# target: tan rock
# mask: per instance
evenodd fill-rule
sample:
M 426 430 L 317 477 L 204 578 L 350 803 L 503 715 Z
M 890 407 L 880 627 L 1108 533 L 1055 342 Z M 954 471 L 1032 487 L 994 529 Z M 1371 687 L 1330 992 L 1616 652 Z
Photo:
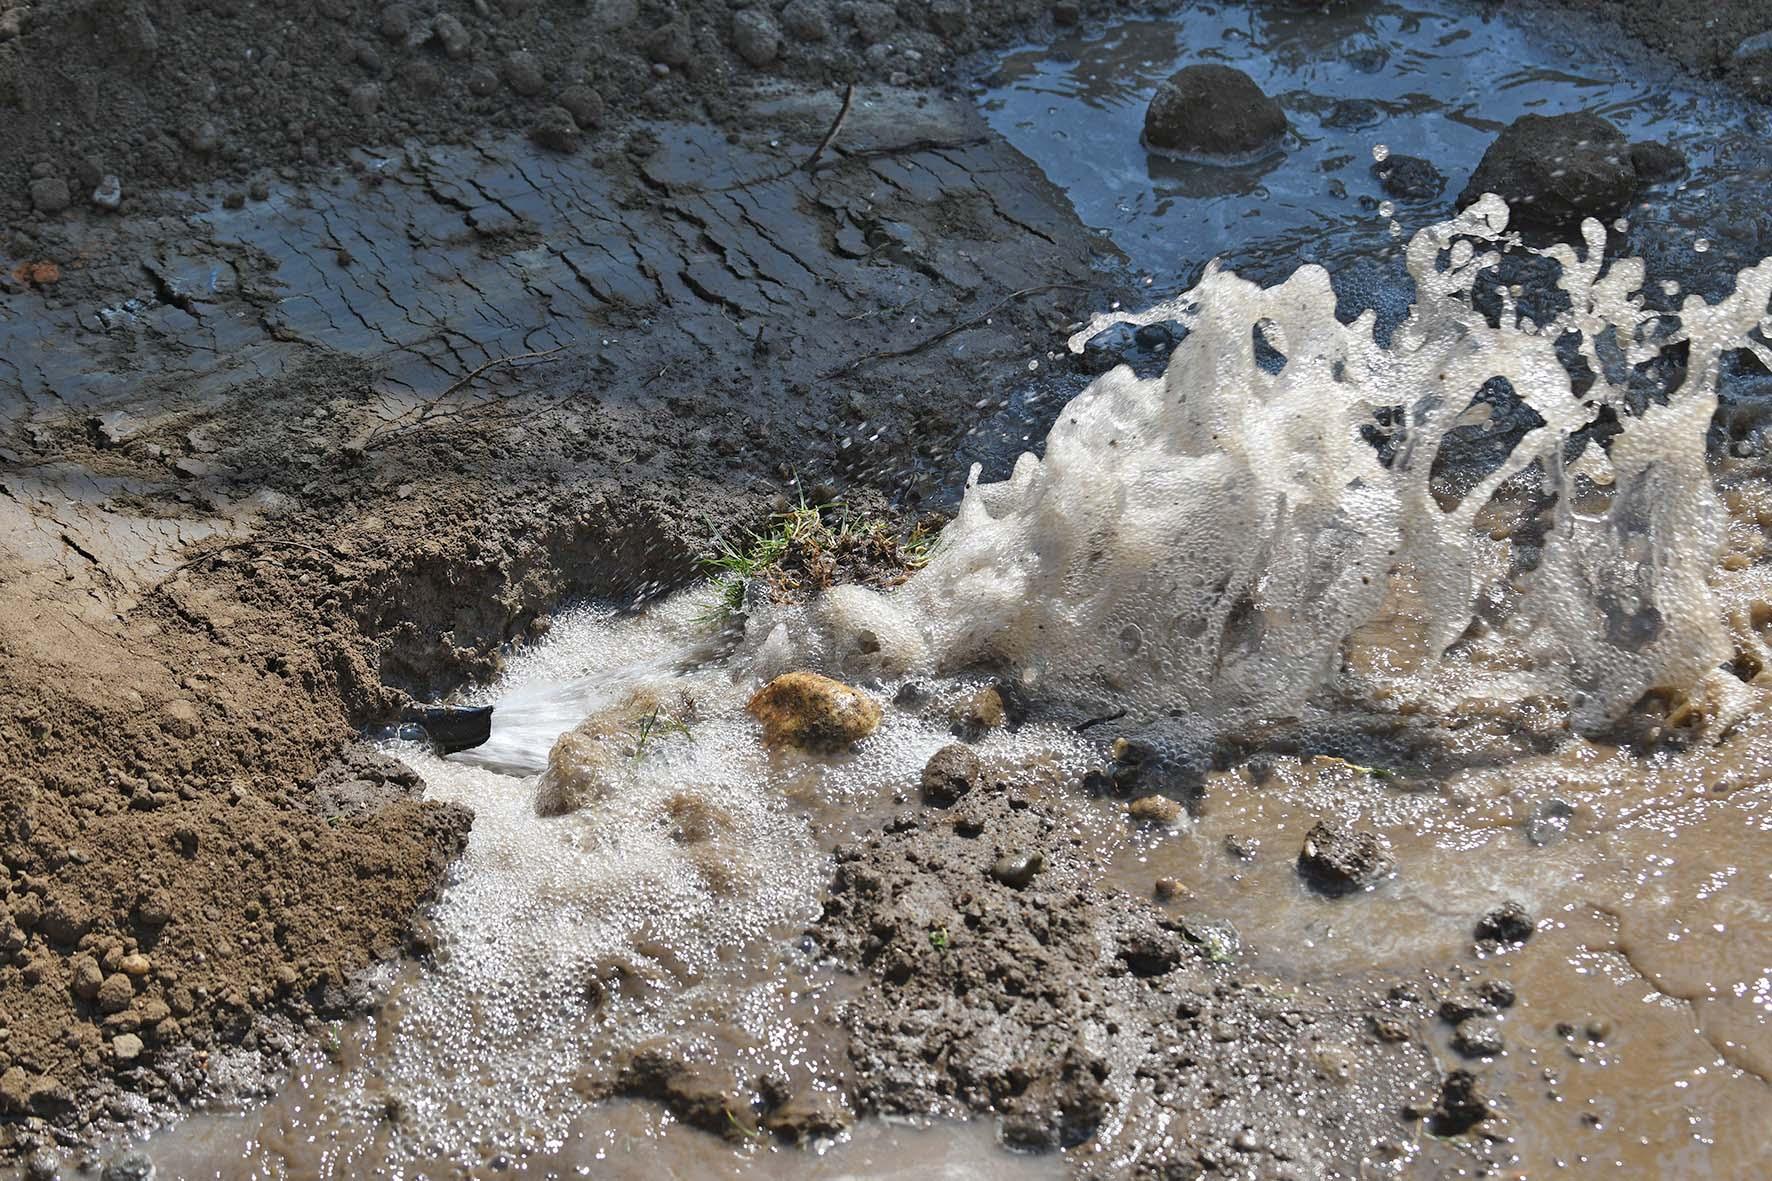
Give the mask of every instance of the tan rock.
M 778 677 L 759 690 L 751 699 L 746 709 L 763 724 L 765 742 L 772 746 L 791 746 L 810 751 L 832 751 L 847 748 L 873 732 L 879 725 L 884 711 L 876 699 L 836 680 L 808 671 L 796 671 Z
M 1152 794 L 1142 797 L 1131 802 L 1127 809 L 1129 817 L 1135 822 L 1170 827 L 1174 826 L 1181 820 L 1182 808 L 1179 803 L 1165 796 Z

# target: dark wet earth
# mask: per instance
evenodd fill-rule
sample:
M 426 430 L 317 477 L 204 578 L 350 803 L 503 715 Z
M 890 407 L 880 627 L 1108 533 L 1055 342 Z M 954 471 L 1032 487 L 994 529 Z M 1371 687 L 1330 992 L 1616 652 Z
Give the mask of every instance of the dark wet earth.
M 858 146 L 913 145 L 823 181 L 796 170 L 803 154 L 680 125 L 657 127 L 619 186 L 590 158 L 559 159 L 520 141 L 364 156 L 337 181 L 154 226 L 95 224 L 75 247 L 93 261 L 81 283 L 39 303 L 0 301 L 0 360 L 17 394 L 0 423 L 94 414 L 127 435 L 139 380 L 174 382 L 191 405 L 233 405 L 242 380 L 287 376 L 323 346 L 378 362 L 378 405 L 314 407 L 302 429 L 361 444 L 440 385 L 497 358 L 564 348 L 583 360 L 618 414 L 651 404 L 659 378 L 689 371 L 739 402 L 720 415 L 683 403 L 685 452 L 739 457 L 791 434 L 861 476 L 890 472 L 898 494 L 939 499 L 976 459 L 999 473 L 1081 383 L 1062 347 L 1083 303 L 1040 307 L 1031 349 L 946 337 L 931 349 L 970 366 L 978 388 L 936 399 L 956 441 L 940 448 L 919 413 L 874 404 L 862 386 L 835 413 L 798 414 L 791 392 L 853 371 L 879 340 L 854 324 L 887 316 L 908 345 L 996 304 L 993 293 L 1069 281 L 1160 297 L 1186 289 L 1214 257 L 1246 276 L 1276 281 L 1304 261 L 1329 267 L 1348 315 L 1367 305 L 1398 315 L 1411 296 L 1398 256 L 1410 233 L 1446 216 L 1493 135 L 1519 114 L 1597 110 L 1629 134 L 1678 146 L 1690 173 L 1644 189 L 1614 248 L 1647 259 L 1652 283 L 1713 294 L 1772 249 L 1772 113 L 1551 14 L 1531 31 L 1463 6 L 1360 4 L 1322 12 L 1222 5 L 1074 33 L 994 62 L 973 89 L 987 125 L 1032 162 L 1102 242 L 1094 254 L 1069 239 L 1032 253 L 992 249 L 1063 207 L 1055 192 L 999 176 L 1020 166 L 963 111 L 931 111 L 892 94 L 872 95 L 850 129 Z M 1504 1049 L 1468 1056 L 1437 1019 L 1406 1031 L 1444 1069 L 1474 1064 L 1502 1100 L 1491 1155 L 1468 1157 L 1471 1175 L 1724 1178 L 1763 1176 L 1772 1094 L 1772 888 L 1764 685 L 1749 718 L 1720 742 L 1650 756 L 1589 741 L 1492 764 L 1476 738 L 1463 771 L 1374 775 L 1357 741 L 1329 755 L 1290 749 L 1208 775 L 1199 812 L 1184 830 L 1128 825 L 1121 802 L 1069 796 L 1070 826 L 1114 884 L 1140 896 L 1171 880 L 1188 909 L 1232 918 L 1250 968 L 1315 987 L 1378 968 L 1440 991 L 1504 977 L 1519 999 L 1496 1019 Z M 148 1142 L 167 1176 L 435 1176 L 465 1157 L 476 1175 L 588 1176 L 975 1177 L 1066 1175 L 1064 1158 L 1006 1153 L 990 1123 L 865 1123 L 824 1155 L 732 1145 L 624 1099 L 536 1129 L 546 1149 L 513 1159 L 526 1114 L 491 1102 L 505 1134 L 468 1145 L 407 1144 L 371 1119 L 387 1077 L 412 1079 L 393 1044 L 399 1006 L 312 1056 L 268 1107 L 195 1119 Z M 1147 98 L 1177 66 L 1201 60 L 1236 64 L 1283 104 L 1293 127 L 1281 150 L 1254 164 L 1222 167 L 1152 157 L 1137 142 Z M 1729 374 L 1722 478 L 1736 488 L 1725 598 L 1761 634 L 1772 591 L 1756 573 L 1772 508 L 1763 488 L 1765 377 L 1747 364 Z M 767 1058 L 771 1031 L 821 1014 L 836 983 L 777 943 L 813 916 L 789 906 L 747 928 L 794 987 L 773 996 L 753 964 L 686 1011 L 742 998 Z M 1400 871 L 1374 892 L 1328 900 L 1298 879 L 1295 855 L 1306 830 L 1325 815 L 1384 833 Z M 520 780 L 414 756 L 444 796 L 475 803 L 492 821 L 472 874 L 535 835 L 521 809 L 501 822 L 493 801 Z M 818 798 L 819 848 L 880 817 L 891 783 Z M 1472 920 L 1503 898 L 1519 898 L 1539 924 L 1523 949 L 1472 949 Z M 1440 192 L 1405 198 L 1385 192 L 1373 166 L 1398 155 L 1423 157 L 1445 177 Z M 109 492 L 49 474 L 36 490 L 77 533 Z M 1381 1175 L 1456 1175 L 1458 1150 L 1431 1156 L 1400 1150 Z M 492 1028 L 460 1037 L 462 1078 L 507 1052 Z M 586 914 L 615 886 L 543 880 Z M 162 459 L 191 481 L 209 479 L 207 452 L 194 443 Z M 397 994 L 431 1022 L 423 974 L 409 973 Z M 916 372 L 881 380 L 881 402 L 902 399 Z M 909 205 L 943 205 L 946 220 L 894 216 Z M 644 468 L 656 439 L 641 439 L 624 460 Z M 877 256 L 904 263 L 882 281 Z

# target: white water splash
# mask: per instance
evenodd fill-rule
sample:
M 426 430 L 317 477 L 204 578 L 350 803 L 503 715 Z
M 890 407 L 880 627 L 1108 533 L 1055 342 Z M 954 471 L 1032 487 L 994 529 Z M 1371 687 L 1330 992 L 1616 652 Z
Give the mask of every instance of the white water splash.
M 1181 710 L 1225 723 L 1293 715 L 1339 676 L 1348 637 L 1392 612 L 1400 585 L 1409 585 L 1429 664 L 1412 688 L 1422 698 L 1550 695 L 1566 703 L 1578 725 L 1602 725 L 1655 687 L 1689 688 L 1729 653 L 1709 584 L 1724 526 L 1704 457 L 1722 355 L 1750 342 L 1772 290 L 1772 261 L 1742 272 L 1734 295 L 1714 306 L 1688 296 L 1676 323 L 1642 306 L 1643 263 L 1603 259 L 1605 229 L 1593 220 L 1584 225 L 1585 250 L 1550 248 L 1572 307 L 1542 326 L 1523 318 L 1504 287 L 1499 327 L 1473 306 L 1473 290 L 1507 245 L 1505 204 L 1493 197 L 1413 238 L 1406 253 L 1418 300 L 1387 346 L 1374 339 L 1375 313 L 1341 325 L 1327 271 L 1310 265 L 1268 290 L 1213 267 L 1190 293 L 1125 321 L 1181 321 L 1189 330 L 1161 378 L 1141 379 L 1122 367 L 1103 376 L 1059 414 L 1041 459 L 1025 454 L 1003 484 L 971 484 L 929 567 L 890 596 L 849 589 L 824 604 L 829 656 L 846 669 L 931 671 L 985 662 L 1010 665 L 1051 692 L 1105 692 L 1146 715 Z M 1474 418 L 1479 390 L 1501 377 L 1541 422 L 1448 508 L 1433 475 L 1450 431 Z M 1530 545 L 1488 535 L 1476 520 L 1499 491 L 1532 485 L 1548 517 Z M 1631 391 L 1632 372 L 1681 342 L 1689 349 L 1686 380 L 1661 403 Z M 1596 380 L 1579 390 L 1558 351 L 1574 342 Z M 1388 455 L 1362 434 L 1390 422 Z M 1576 494 L 1604 486 L 1610 502 L 1594 510 Z M 1262 366 L 1256 335 L 1285 359 Z M 1076 335 L 1075 350 L 1107 319 Z

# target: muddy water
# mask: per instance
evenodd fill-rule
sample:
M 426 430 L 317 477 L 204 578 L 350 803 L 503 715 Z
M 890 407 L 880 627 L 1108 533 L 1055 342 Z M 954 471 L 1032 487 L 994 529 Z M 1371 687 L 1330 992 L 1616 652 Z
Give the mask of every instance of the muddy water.
M 199 1117 L 149 1142 L 157 1162 L 175 1176 L 298 1178 L 485 1176 L 974 1177 L 1064 1175 L 1057 1161 L 1012 1156 L 994 1147 L 990 1126 L 866 1124 L 841 1142 L 802 1152 L 757 1139 L 684 1130 L 652 1104 L 585 1101 L 608 1083 L 620 1053 L 656 1037 L 686 1035 L 692 1048 L 734 1056 L 749 1070 L 795 1083 L 832 1074 L 831 1015 L 846 986 L 800 938 L 818 912 L 831 846 L 878 823 L 909 795 L 928 756 L 951 739 L 944 727 L 896 711 L 856 755 L 822 760 L 764 753 L 735 705 L 750 691 L 718 662 L 709 663 L 711 594 L 697 591 L 634 614 L 589 607 L 562 616 L 548 641 L 514 659 L 506 676 L 481 694 L 496 705 L 493 739 L 471 754 L 444 759 L 409 743 L 389 747 L 423 773 L 431 797 L 470 805 L 477 815 L 469 847 L 433 917 L 440 947 L 434 963 L 398 978 L 374 1019 L 338 1029 L 269 1105 L 245 1113 Z M 618 786 L 583 813 L 547 819 L 535 814 L 537 775 L 557 737 L 583 719 L 660 678 L 698 703 L 693 732 L 660 729 L 614 777 Z M 1033 728 L 980 743 L 981 755 L 1007 765 L 1047 758 L 1077 777 L 1085 748 L 1063 729 Z

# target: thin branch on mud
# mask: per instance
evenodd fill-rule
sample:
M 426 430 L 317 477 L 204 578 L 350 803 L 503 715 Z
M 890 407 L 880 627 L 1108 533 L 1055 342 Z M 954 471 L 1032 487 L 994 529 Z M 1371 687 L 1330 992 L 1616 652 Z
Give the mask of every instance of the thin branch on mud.
M 234 542 L 207 550 L 173 567 L 156 586 L 161 586 L 170 581 L 185 570 L 230 552 L 247 549 L 278 547 L 297 549 L 335 560 L 340 556 L 327 548 L 289 539 L 268 538 Z
M 456 417 L 506 401 L 517 394 L 500 395 L 487 402 L 468 407 L 447 407 L 443 404 L 451 396 L 491 370 L 523 362 L 544 363 L 554 358 L 566 348 L 566 343 L 552 348 L 498 357 L 479 366 L 450 384 L 415 411 L 409 410 L 372 430 L 362 443 L 363 450 L 370 450 L 401 434 L 444 418 Z
M 918 139 L 896 144 L 865 148 L 836 149 L 843 161 L 865 160 L 889 157 L 897 155 L 960 149 L 979 145 L 988 142 L 988 137 L 980 136 L 961 140 Z
M 803 171 L 813 171 L 826 151 L 831 148 L 852 110 L 856 87 L 852 82 L 847 87 L 839 110 L 830 128 L 815 149 L 802 166 Z
M 850 372 L 863 366 L 878 361 L 907 357 L 923 351 L 961 332 L 984 325 L 994 316 L 1018 300 L 1030 296 L 1056 290 L 1084 291 L 1089 290 L 1081 285 L 1066 283 L 1054 283 L 1016 290 L 988 309 L 971 319 L 954 324 L 940 332 L 903 348 L 874 351 L 857 358 L 846 364 L 821 374 L 821 378 L 826 379 Z
M 1094 717 L 1073 726 L 1073 732 L 1081 733 L 1095 726 L 1122 719 L 1128 715 L 1128 708 L 1123 707 L 1113 712 L 1102 716 Z

